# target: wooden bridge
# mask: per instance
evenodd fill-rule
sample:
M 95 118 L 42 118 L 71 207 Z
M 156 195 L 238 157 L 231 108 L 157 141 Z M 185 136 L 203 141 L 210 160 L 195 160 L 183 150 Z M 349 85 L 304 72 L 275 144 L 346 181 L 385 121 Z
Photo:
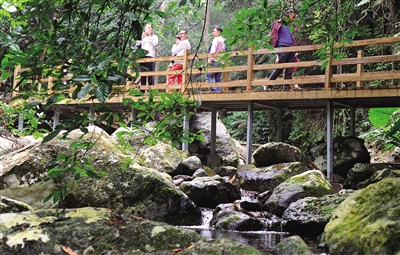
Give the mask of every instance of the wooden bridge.
M 184 56 L 148 58 L 138 60 L 139 63 L 148 62 L 158 62 L 166 66 L 172 60 L 183 60 L 183 66 L 183 84 L 169 85 L 169 89 L 179 89 L 190 98 L 199 102 L 198 109 L 212 112 L 212 138 L 210 163 L 214 160 L 215 152 L 216 111 L 248 111 L 247 142 L 247 164 L 251 159 L 253 111 L 278 110 L 280 117 L 284 110 L 327 109 L 328 178 L 332 180 L 332 167 L 333 152 L 332 135 L 333 109 L 348 108 L 352 110 L 352 128 L 351 132 L 354 136 L 354 109 L 361 108 L 400 107 L 400 71 L 396 69 L 399 65 L 400 57 L 400 37 L 354 41 L 350 44 L 340 45 L 336 43 L 334 47 L 352 48 L 353 56 L 338 60 L 332 59 L 328 60 L 325 71 L 319 71 L 322 63 L 317 60 L 278 64 L 271 64 L 267 63 L 257 64 L 256 60 L 259 56 L 284 52 L 300 52 L 300 59 L 303 52 L 314 52 L 325 47 L 321 45 L 313 45 L 278 48 L 272 50 L 262 49 L 255 51 L 251 48 L 245 51 L 237 51 L 221 54 L 230 54 L 230 59 L 241 58 L 247 60 L 245 65 L 237 66 L 231 64 L 222 68 L 211 68 L 206 70 L 205 65 L 208 57 L 218 58 L 220 54 L 191 54 L 187 51 Z M 257 78 L 257 72 L 279 68 L 294 68 L 298 70 L 306 69 L 305 74 L 309 68 L 320 74 L 301 76 L 296 76 L 291 81 L 281 79 L 269 81 L 267 75 L 262 78 Z M 77 111 L 90 108 L 93 102 L 83 101 L 70 102 L 67 106 L 64 101 L 56 106 L 68 115 L 68 111 Z M 397 47 L 399 53 L 392 55 L 385 55 L 383 49 L 381 55 L 368 56 L 368 46 L 388 45 L 392 47 Z M 168 88 L 166 82 L 156 84 L 152 86 L 140 86 L 131 81 L 117 86 L 127 90 L 134 87 L 141 90 L 157 88 L 162 91 Z M 204 81 L 205 72 L 221 72 L 223 76 L 223 82 L 210 84 Z M 107 103 L 123 111 L 130 111 L 129 106 L 122 108 L 122 100 L 126 95 L 112 97 Z M 153 72 L 141 72 L 139 76 L 155 76 L 160 80 L 170 74 L 176 74 L 176 71 L 157 71 Z M 303 89 L 286 91 L 280 89 L 286 83 L 297 84 Z M 370 65 L 378 65 L 387 66 L 386 70 L 376 71 L 368 71 Z M 209 92 L 211 87 L 222 87 L 223 91 L 219 93 Z M 264 91 L 262 85 L 273 86 L 273 90 Z M 48 81 L 48 86 L 51 90 L 53 80 L 48 78 L 41 81 Z M 345 67 L 353 72 L 337 72 Z M 16 69 L 14 76 L 16 80 L 21 70 Z M 235 72 L 239 76 L 246 79 L 233 79 Z M 282 123 L 282 116 L 278 121 L 278 131 Z M 282 134 L 278 133 L 277 138 L 281 140 Z M 58 118 L 55 114 L 55 123 Z
M 292 91 L 284 91 L 280 89 L 265 91 L 260 86 L 267 85 L 282 86 L 288 82 L 282 79 L 269 82 L 268 77 L 255 79 L 255 72 L 260 71 L 296 67 L 298 71 L 302 69 L 320 68 L 323 63 L 316 61 L 302 61 L 294 63 L 274 64 L 255 64 L 256 56 L 284 52 L 300 52 L 314 52 L 324 47 L 320 45 L 314 45 L 277 48 L 273 50 L 262 49 L 255 51 L 251 49 L 229 53 L 232 59 L 237 57 L 248 58 L 245 66 L 229 66 L 221 68 L 209 68 L 207 72 L 223 72 L 223 82 L 215 84 L 209 84 L 204 81 L 193 81 L 192 77 L 205 76 L 205 71 L 195 67 L 197 61 L 205 60 L 211 56 L 217 58 L 218 54 L 207 54 L 191 55 L 187 53 L 182 57 L 163 57 L 152 59 L 142 59 L 137 62 L 147 62 L 151 61 L 160 62 L 175 60 L 183 60 L 183 85 L 169 86 L 182 90 L 195 100 L 201 100 L 200 107 L 206 109 L 214 109 L 230 111 L 239 111 L 248 110 L 248 102 L 254 102 L 254 110 L 293 110 L 326 108 L 327 100 L 332 100 L 333 108 L 348 108 L 353 107 L 360 108 L 393 107 L 400 106 L 398 98 L 400 94 L 400 71 L 395 69 L 375 72 L 364 72 L 364 66 L 373 64 L 400 62 L 400 54 L 392 55 L 366 56 L 363 49 L 369 46 L 384 44 L 393 45 L 400 42 L 400 37 L 386 38 L 355 41 L 351 44 L 346 44 L 342 47 L 356 49 L 357 56 L 338 60 L 330 60 L 323 73 L 315 75 L 295 76 L 291 83 L 300 85 L 303 89 Z M 142 72 L 141 76 L 165 76 L 175 72 L 167 71 L 160 71 L 156 72 Z M 339 69 L 343 66 L 353 67 L 354 73 L 333 73 L 333 68 Z M 245 73 L 246 80 L 233 80 L 228 77 L 233 73 Z M 223 93 L 212 93 L 208 90 L 213 87 L 223 87 Z M 166 88 L 166 83 L 147 87 L 154 87 L 162 90 Z M 241 90 L 229 90 L 241 87 Z M 379 84 L 386 80 L 385 85 Z M 337 43 L 336 47 L 341 47 Z

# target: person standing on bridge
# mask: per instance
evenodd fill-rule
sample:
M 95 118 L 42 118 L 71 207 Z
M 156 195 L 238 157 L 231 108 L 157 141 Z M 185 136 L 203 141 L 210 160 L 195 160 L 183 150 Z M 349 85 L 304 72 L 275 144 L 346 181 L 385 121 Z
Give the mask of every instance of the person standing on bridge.
M 168 85 L 172 85 L 176 83 L 175 81 L 178 80 L 178 84 L 182 84 L 182 74 L 180 73 L 176 74 L 173 74 L 167 75 L 167 83 Z M 183 68 L 182 64 L 177 63 L 175 60 L 173 60 L 168 67 L 169 72 L 170 71 L 173 71 L 182 70 Z M 181 42 L 181 37 L 178 33 L 178 35 L 175 35 L 175 43 L 172 47 L 171 52 L 174 52 L 177 47 L 178 47 L 180 42 Z M 182 49 L 181 51 L 174 55 L 172 56 L 183 56 L 184 54 L 184 50 Z M 167 86 L 166 91 L 166 92 L 170 92 L 169 86 Z
M 174 56 L 183 56 L 186 49 L 187 50 L 191 50 L 191 45 L 188 39 L 188 31 L 185 29 L 181 29 L 179 34 L 180 38 L 180 42 L 176 46 L 171 49 L 173 57 Z M 175 75 L 170 75 L 167 77 L 168 81 L 168 84 L 174 84 L 174 81 L 176 77 L 178 80 L 178 84 L 182 84 L 182 74 L 177 74 Z M 183 60 L 176 60 L 173 65 L 171 70 L 172 70 L 179 72 L 181 71 L 179 70 L 183 70 Z M 185 89 L 181 87 L 181 91 L 182 93 Z
M 217 26 L 216 25 L 213 29 L 213 35 L 214 39 L 213 39 L 209 53 L 212 54 L 224 51 L 226 50 L 225 39 L 220 35 L 222 31 L 223 31 L 221 27 Z M 221 82 L 222 72 L 217 72 L 219 73 L 206 73 L 206 81 L 209 83 L 216 83 Z M 220 67 L 220 64 L 224 64 L 220 62 L 219 63 L 218 59 L 213 58 L 209 58 L 208 61 L 207 65 L 214 68 L 216 67 Z M 215 92 L 219 92 L 223 90 L 222 89 L 221 86 L 217 88 L 211 88 L 211 91 Z
M 271 43 L 272 47 L 287 47 L 296 46 L 295 38 L 293 34 L 293 22 L 296 16 L 296 15 L 293 9 L 288 9 L 284 14 L 283 18 L 278 20 L 273 23 L 272 28 L 268 35 L 268 36 L 272 36 Z M 283 52 L 278 54 L 278 63 L 289 63 L 294 62 L 295 58 L 295 52 Z M 282 67 L 281 69 L 275 69 L 270 76 L 268 80 L 276 80 L 283 71 Z M 292 68 L 285 68 L 284 79 L 292 79 Z M 285 89 L 289 89 L 289 86 L 285 84 L 283 87 Z M 268 86 L 264 86 L 264 90 L 268 90 Z
M 152 24 L 146 24 L 145 28 L 142 34 L 141 47 L 142 49 L 147 51 L 148 52 L 145 58 L 154 58 L 156 55 L 156 47 L 158 44 L 159 40 L 158 36 L 154 34 Z M 155 70 L 155 62 L 147 62 L 145 63 L 141 63 L 140 66 L 140 72 L 153 71 Z M 141 79 L 141 86 L 145 86 L 148 81 L 148 85 L 154 85 L 154 76 L 142 76 Z

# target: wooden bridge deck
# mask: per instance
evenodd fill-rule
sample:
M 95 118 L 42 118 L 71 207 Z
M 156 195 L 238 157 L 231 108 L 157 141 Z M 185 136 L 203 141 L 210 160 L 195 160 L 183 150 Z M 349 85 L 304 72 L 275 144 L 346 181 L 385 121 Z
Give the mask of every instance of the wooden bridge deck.
M 366 67 L 377 64 L 387 63 L 391 66 L 399 66 L 400 55 L 387 55 L 369 56 L 365 55 L 363 50 L 372 45 L 384 44 L 393 46 L 400 43 L 400 37 L 393 37 L 355 41 L 351 44 L 344 44 L 344 48 L 353 48 L 357 55 L 339 60 L 330 60 L 324 71 L 319 71 L 322 63 L 317 61 L 302 61 L 294 63 L 274 64 L 257 64 L 255 59 L 263 55 L 284 52 L 299 52 L 301 57 L 302 52 L 313 52 L 324 47 L 320 45 L 313 45 L 279 48 L 272 50 L 262 49 L 255 51 L 251 48 L 245 51 L 237 51 L 222 54 L 229 54 L 231 61 L 238 57 L 247 60 L 245 65 L 235 66 L 230 63 L 227 67 L 207 69 L 207 72 L 223 72 L 223 79 L 222 83 L 208 84 L 204 78 L 206 69 L 205 64 L 208 57 L 218 57 L 218 54 L 191 54 L 187 52 L 182 57 L 164 57 L 139 59 L 138 62 L 158 62 L 165 66 L 172 60 L 183 60 L 183 84 L 170 86 L 170 88 L 180 89 L 190 98 L 199 101 L 199 109 L 208 110 L 244 111 L 248 109 L 248 102 L 254 102 L 254 110 L 274 110 L 278 109 L 287 110 L 321 109 L 326 108 L 327 101 L 331 100 L 334 108 L 350 108 L 400 107 L 400 71 L 395 68 L 383 71 L 365 71 Z M 255 78 L 257 72 L 279 68 L 291 68 L 295 67 L 299 70 L 304 69 L 313 69 L 317 75 L 297 76 L 289 83 L 298 84 L 304 89 L 292 91 L 286 91 L 280 90 L 288 81 L 281 78 L 274 81 L 269 81 L 266 75 L 262 78 Z M 139 86 L 131 80 L 122 85 L 115 85 L 124 91 L 132 88 L 165 90 L 167 86 L 165 82 L 156 84 L 152 86 Z M 70 102 L 66 105 L 67 99 L 57 105 L 67 111 L 72 107 L 75 111 L 81 108 L 87 108 L 94 102 L 80 101 Z M 175 74 L 175 71 L 158 71 L 154 72 L 141 72 L 140 76 L 154 76 L 161 80 L 169 74 Z M 130 109 L 122 107 L 122 100 L 127 95 L 119 95 L 107 101 L 111 105 L 115 105 L 119 109 L 128 111 Z M 333 73 L 334 69 L 340 70 L 343 66 L 354 71 L 350 73 Z M 223 91 L 219 93 L 209 91 L 211 87 L 222 87 Z M 231 78 L 235 73 L 247 78 L 240 80 L 235 80 Z M 275 89 L 267 91 L 261 90 L 263 85 L 274 86 Z M 47 87 L 51 88 L 53 80 L 49 78 L 41 80 L 49 83 Z M 16 70 L 14 76 L 17 80 L 20 70 Z M 127 71 L 134 77 L 134 70 Z M 336 43 L 335 47 L 342 47 Z M 231 90 L 239 87 L 240 90 Z

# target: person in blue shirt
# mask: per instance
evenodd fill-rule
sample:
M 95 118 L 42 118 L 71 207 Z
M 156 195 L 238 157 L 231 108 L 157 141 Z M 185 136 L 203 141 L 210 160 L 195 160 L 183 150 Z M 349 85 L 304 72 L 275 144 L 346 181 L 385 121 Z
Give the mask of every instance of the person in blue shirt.
M 271 45 L 274 47 L 287 47 L 296 46 L 295 38 L 291 30 L 291 25 L 297 15 L 293 9 L 288 9 L 284 14 L 283 18 L 278 20 L 273 23 L 272 28 L 268 35 L 269 36 L 273 36 L 271 40 Z M 294 62 L 295 58 L 295 52 L 283 52 L 278 54 L 278 63 L 289 63 Z M 283 71 L 282 67 L 281 69 L 275 69 L 269 77 L 269 80 L 276 80 L 280 76 Z M 293 72 L 292 68 L 285 68 L 284 79 L 292 79 L 292 72 Z M 288 85 L 284 85 L 283 87 L 285 90 L 290 88 Z M 268 90 L 268 86 L 264 86 L 264 90 Z

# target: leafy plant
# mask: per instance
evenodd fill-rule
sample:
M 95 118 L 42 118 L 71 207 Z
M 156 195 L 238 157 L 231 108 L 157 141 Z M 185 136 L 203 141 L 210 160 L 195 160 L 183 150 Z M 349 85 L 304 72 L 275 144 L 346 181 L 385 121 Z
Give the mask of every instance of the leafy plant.
M 93 140 L 85 140 L 82 135 L 77 141 L 71 142 L 70 146 L 71 152 L 70 154 L 67 153 L 59 154 L 56 159 L 47 169 L 48 176 L 43 180 L 46 182 L 52 180 L 56 183 L 56 190 L 52 192 L 44 199 L 44 203 L 48 201 L 52 198 L 54 203 L 58 202 L 60 199 L 64 199 L 68 191 L 71 180 L 78 181 L 81 177 L 92 178 L 99 178 L 99 174 L 105 176 L 105 172 L 96 173 L 92 164 L 93 159 L 87 156 L 87 152 L 96 144 Z
M 373 108 L 369 110 L 369 114 L 368 116 L 371 123 L 382 133 L 386 140 L 385 149 L 393 148 L 391 147 L 395 146 L 400 147 L 400 120 L 399 115 L 400 113 L 399 108 Z

